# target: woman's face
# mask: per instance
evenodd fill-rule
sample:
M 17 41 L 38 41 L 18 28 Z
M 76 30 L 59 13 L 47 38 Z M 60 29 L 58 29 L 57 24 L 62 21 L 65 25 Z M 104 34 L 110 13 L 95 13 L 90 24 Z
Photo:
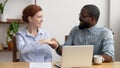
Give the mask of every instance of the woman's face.
M 31 26 L 35 27 L 36 28 L 40 28 L 43 21 L 43 15 L 42 11 L 38 11 L 40 12 L 37 12 L 34 16 L 29 18 Z

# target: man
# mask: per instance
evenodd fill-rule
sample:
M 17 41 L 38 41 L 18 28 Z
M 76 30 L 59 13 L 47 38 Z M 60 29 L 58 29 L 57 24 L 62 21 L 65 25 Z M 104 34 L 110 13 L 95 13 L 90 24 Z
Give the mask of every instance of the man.
M 64 44 L 65 45 L 74 45 L 72 46 L 77 45 L 94 45 L 94 55 L 101 55 L 103 56 L 105 60 L 104 61 L 106 62 L 110 62 L 114 60 L 114 45 L 113 36 L 112 32 L 108 29 L 104 27 L 98 26 L 98 24 L 97 24 L 100 14 L 100 12 L 98 8 L 94 5 L 85 5 L 82 9 L 79 15 L 80 24 L 79 25 L 74 27 L 71 31 L 68 38 Z M 57 46 L 57 44 L 51 44 L 51 47 L 56 48 L 57 53 L 60 55 L 62 55 L 62 46 Z M 55 39 L 52 39 L 52 41 L 56 41 L 57 42 Z

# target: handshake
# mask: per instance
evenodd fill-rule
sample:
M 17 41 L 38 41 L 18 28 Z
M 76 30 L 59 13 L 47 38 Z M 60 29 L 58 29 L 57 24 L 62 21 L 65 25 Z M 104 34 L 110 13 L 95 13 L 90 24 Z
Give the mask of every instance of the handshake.
M 52 40 L 45 39 L 41 39 L 40 42 L 39 40 L 40 44 L 49 44 L 53 49 L 57 49 L 58 47 L 58 43 L 59 45 L 58 41 L 54 38 L 50 39 Z

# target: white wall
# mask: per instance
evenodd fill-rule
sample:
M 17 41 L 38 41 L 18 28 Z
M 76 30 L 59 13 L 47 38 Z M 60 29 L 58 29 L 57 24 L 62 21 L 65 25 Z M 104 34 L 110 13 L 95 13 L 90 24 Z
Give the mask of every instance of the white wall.
M 118 6 L 120 2 L 120 0 L 110 0 L 110 27 L 113 31 L 115 34 L 114 33 L 115 45 L 115 52 L 116 60 L 119 60 L 120 62 L 120 7 Z

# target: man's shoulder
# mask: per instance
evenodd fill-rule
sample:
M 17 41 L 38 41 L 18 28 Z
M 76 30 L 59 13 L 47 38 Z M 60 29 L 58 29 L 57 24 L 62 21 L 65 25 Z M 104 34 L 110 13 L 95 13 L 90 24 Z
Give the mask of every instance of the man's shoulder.
M 111 31 L 108 27 L 102 27 L 102 30 L 106 32 L 107 30 L 108 32 Z
M 75 26 L 71 29 L 74 30 L 78 30 L 79 29 L 78 26 Z
M 102 31 L 111 31 L 108 27 L 102 26 L 97 26 L 97 28 L 95 29 Z
M 107 27 L 98 27 L 98 30 L 102 32 L 103 34 L 107 34 L 112 33 L 112 30 Z
M 76 33 L 78 30 L 79 32 L 79 30 L 78 26 L 74 26 L 71 31 L 72 33 Z

